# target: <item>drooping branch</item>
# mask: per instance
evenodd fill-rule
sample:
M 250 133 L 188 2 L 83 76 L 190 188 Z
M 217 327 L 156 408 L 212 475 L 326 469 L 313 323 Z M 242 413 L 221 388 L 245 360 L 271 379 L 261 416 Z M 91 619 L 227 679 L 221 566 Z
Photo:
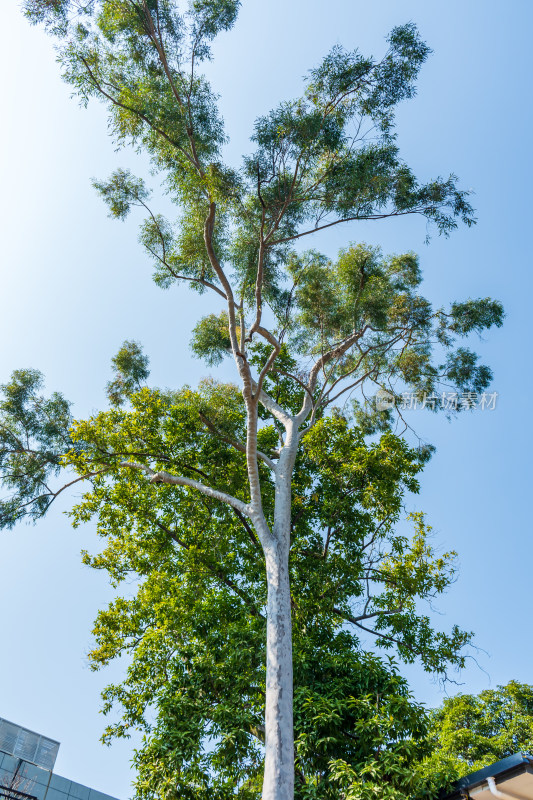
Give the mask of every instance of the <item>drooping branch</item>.
M 243 526 L 246 531 L 248 535 L 250 540 L 256 549 L 261 550 L 261 547 L 259 541 L 255 535 L 253 529 L 248 522 L 248 521 L 236 508 L 232 508 L 233 511 Z
M 111 85 L 98 79 L 84 57 L 80 54 L 79 59 L 83 64 L 88 74 L 93 85 L 101 95 L 109 100 L 114 105 L 136 116 L 145 123 L 155 132 L 160 135 L 189 161 L 193 167 L 195 166 L 194 162 L 189 153 L 174 140 L 164 131 L 149 119 L 144 112 L 134 108 L 117 99 L 103 88 L 104 85 Z
M 146 0 L 142 0 L 147 33 L 155 47 L 157 53 L 173 95 L 177 103 L 181 113 L 185 115 L 185 105 L 174 80 L 169 64 L 165 48 L 156 7 L 158 29 L 156 32 L 151 13 Z M 192 125 L 192 116 L 190 113 L 190 104 L 187 105 L 189 119 L 186 125 L 186 132 L 191 150 L 191 161 L 194 165 L 200 177 L 205 179 L 205 170 L 199 159 L 194 138 L 194 133 Z
M 392 211 L 384 214 L 364 215 L 355 215 L 338 219 L 326 224 L 317 226 L 311 229 L 276 240 L 273 244 L 279 245 L 287 243 L 318 232 L 343 223 L 353 221 L 370 221 L 386 219 L 401 216 L 412 215 L 414 214 L 425 215 L 429 212 L 427 207 L 420 207 L 420 208 L 401 211 Z
M 375 636 L 407 650 L 415 657 L 419 656 L 420 652 L 400 639 L 396 637 L 381 632 L 363 625 L 362 625 L 360 620 L 368 618 L 369 617 L 354 617 L 336 608 L 332 608 L 333 612 L 338 616 L 354 625 L 362 630 Z M 384 614 L 390 614 L 399 613 L 396 611 L 392 611 L 388 612 L 381 612 Z
M 245 355 L 240 349 L 237 334 L 237 324 L 235 311 L 238 306 L 235 302 L 232 287 L 217 257 L 213 244 L 213 234 L 216 215 L 216 202 L 210 202 L 209 211 L 204 223 L 204 240 L 207 253 L 210 263 L 224 290 L 228 306 L 228 327 L 232 350 L 239 372 L 243 381 L 245 394 L 251 395 L 251 379 L 250 372 Z
M 352 368 L 334 380 L 329 389 L 325 392 L 326 386 L 324 385 L 319 402 L 326 406 L 334 402 L 342 395 L 360 385 L 369 377 L 373 375 L 373 380 L 377 380 L 380 372 L 376 366 L 371 367 L 364 373 L 359 376 L 347 386 L 343 386 L 335 395 L 330 396 L 334 388 L 354 374 L 362 362 L 372 351 L 381 350 L 383 354 L 388 352 L 396 344 L 401 341 L 406 332 L 400 333 L 387 342 L 381 342 L 375 345 L 368 346 L 364 352 L 360 350 L 361 356 L 356 365 Z

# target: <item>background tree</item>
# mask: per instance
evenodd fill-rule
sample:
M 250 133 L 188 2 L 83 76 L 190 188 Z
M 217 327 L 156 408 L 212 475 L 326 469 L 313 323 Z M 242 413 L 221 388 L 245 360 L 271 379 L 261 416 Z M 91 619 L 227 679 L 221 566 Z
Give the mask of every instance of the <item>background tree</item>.
M 211 501 L 225 503 L 244 518 L 259 540 L 266 562 L 266 697 L 264 798 L 291 798 L 293 793 L 292 676 L 289 565 L 291 525 L 291 480 L 301 446 L 341 394 L 372 384 L 394 390 L 403 383 L 422 395 L 433 395 L 442 380 L 462 390 L 477 391 L 487 386 L 491 374 L 468 349 L 454 346 L 454 338 L 502 323 L 502 307 L 489 300 L 469 301 L 434 311 L 417 292 L 421 277 L 414 254 L 384 258 L 380 252 L 360 245 L 346 247 L 334 261 L 314 251 L 303 253 L 292 244 L 309 234 L 345 222 L 417 213 L 424 216 L 447 234 L 461 219 L 470 225 L 473 212 L 453 176 L 420 185 L 400 158 L 393 134 L 393 111 L 398 102 L 413 95 L 416 75 L 428 52 L 411 24 L 391 31 L 387 54 L 380 62 L 335 48 L 310 76 L 304 96 L 258 120 L 253 138 L 257 149 L 238 172 L 222 165 L 220 150 L 225 138 L 212 93 L 198 69 L 216 32 L 232 27 L 238 2 L 193 2 L 184 14 L 172 2 L 112 0 L 80 6 L 67 0 L 28 0 L 25 7 L 31 20 L 44 23 L 56 36 L 64 75 L 84 102 L 94 95 L 108 103 L 112 128 L 119 143 L 131 142 L 148 152 L 182 213 L 176 228 L 148 207 L 149 194 L 142 181 L 122 170 L 96 185 L 116 217 L 125 218 L 132 206 L 144 207 L 148 213 L 140 238 L 156 265 L 155 279 L 162 287 L 183 279 L 199 291 L 214 291 L 226 305 L 221 315 L 204 319 L 196 328 L 193 349 L 214 363 L 230 351 L 238 368 L 245 410 L 243 438 L 227 437 L 225 419 L 204 421 L 210 435 L 243 454 L 246 468 L 240 482 L 208 483 L 189 442 L 161 459 L 162 436 L 139 448 L 136 428 L 116 410 L 79 428 L 69 461 L 97 486 L 121 472 L 146 478 L 163 491 L 187 486 Z M 30 421 L 24 403 L 37 376 L 22 372 L 7 388 L 3 458 L 6 482 L 15 492 L 2 511 L 4 524 L 13 524 L 23 513 L 38 517 L 57 493 L 45 484 L 65 453 L 53 430 L 66 404 L 57 396 L 49 414 L 33 401 Z M 372 413 L 365 421 L 367 431 L 388 426 L 392 413 Z M 141 421 L 148 426 L 160 420 L 158 403 Z M 127 381 L 116 386 L 115 401 L 130 389 Z M 372 605 L 377 619 L 383 610 Z
M 518 752 L 532 753 L 533 747 L 533 686 L 514 681 L 493 690 L 484 690 L 477 695 L 461 694 L 445 699 L 442 706 L 431 713 L 429 719 L 429 738 L 431 753 L 420 765 L 421 787 L 418 791 L 421 798 L 431 792 L 436 795 L 459 778 Z

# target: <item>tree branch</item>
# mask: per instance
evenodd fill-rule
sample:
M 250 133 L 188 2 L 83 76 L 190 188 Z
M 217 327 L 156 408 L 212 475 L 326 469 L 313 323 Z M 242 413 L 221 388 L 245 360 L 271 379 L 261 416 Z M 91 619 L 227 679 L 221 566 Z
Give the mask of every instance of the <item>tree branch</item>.
M 264 407 L 287 428 L 287 427 L 294 419 L 269 395 L 263 390 L 261 390 L 258 395 L 259 400 Z M 256 382 L 252 380 L 252 386 L 255 392 L 257 390 L 257 386 Z
M 342 618 L 358 627 L 366 632 L 390 642 L 406 649 L 415 656 L 420 656 L 420 652 L 415 649 L 398 638 L 385 634 L 362 625 L 358 622 L 358 618 L 346 614 L 339 609 L 333 607 L 333 612 Z M 397 611 L 391 612 L 388 613 L 398 613 Z
M 150 477 L 150 482 L 155 483 L 162 483 L 182 486 L 194 489 L 211 498 L 228 504 L 239 511 L 246 517 L 252 517 L 252 510 L 249 505 L 226 493 L 215 489 L 197 481 L 181 476 L 176 476 L 164 471 L 160 471 L 156 472 L 146 465 L 137 462 L 123 461 L 119 466 L 142 471 Z
M 314 233 L 318 232 L 345 222 L 354 221 L 368 221 L 384 219 L 393 217 L 417 214 L 423 214 L 429 210 L 426 208 L 420 208 L 407 211 L 394 211 L 387 213 L 362 216 L 356 215 L 339 219 L 321 226 L 316 226 L 315 228 L 274 241 L 272 244 L 276 245 L 295 240 Z
M 184 149 L 161 129 L 156 126 L 144 113 L 118 100 L 104 90 L 100 81 L 95 76 L 86 59 L 80 56 L 80 59 L 84 65 L 90 77 L 95 88 L 105 97 L 115 105 L 133 114 L 143 121 L 153 130 L 160 135 L 170 144 L 178 150 L 184 157 L 188 159 L 193 166 L 196 166 L 189 153 Z

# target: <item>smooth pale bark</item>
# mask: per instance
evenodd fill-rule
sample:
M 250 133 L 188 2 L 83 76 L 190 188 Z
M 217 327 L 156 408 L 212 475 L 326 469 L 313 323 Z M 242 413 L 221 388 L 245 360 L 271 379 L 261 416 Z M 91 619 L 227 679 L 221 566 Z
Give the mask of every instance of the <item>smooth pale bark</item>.
M 297 426 L 292 419 L 286 423 L 286 440 L 276 467 L 276 480 L 274 522 L 271 539 L 264 547 L 267 582 L 267 648 L 265 726 L 265 762 L 262 800 L 293 800 L 294 794 L 293 676 L 291 604 L 289 565 L 291 510 L 291 481 L 299 439 Z
M 288 547 L 274 543 L 265 553 L 268 591 L 267 610 L 267 654 L 266 677 L 265 740 L 265 761 L 262 800 L 292 800 L 294 793 L 293 695 L 292 640 L 290 594 L 288 559 Z
M 275 471 L 276 479 L 274 522 L 272 533 L 267 530 L 260 532 L 261 525 L 257 526 L 265 555 L 267 582 L 267 644 L 265 734 L 265 762 L 262 800 L 294 800 L 293 675 L 291 605 L 289 566 L 291 519 L 291 481 L 301 433 L 300 428 L 312 411 L 313 403 L 312 397 L 320 369 L 332 358 L 343 354 L 357 339 L 359 334 L 354 334 L 349 340 L 321 357 L 311 372 L 308 390 L 304 396 L 301 410 L 294 418 L 288 414 L 254 383 L 254 391 L 258 390 L 261 403 L 285 426 L 286 436 Z M 257 438 L 257 426 L 251 432 L 249 424 L 248 433 Z M 254 415 L 253 422 L 257 425 L 257 419 Z

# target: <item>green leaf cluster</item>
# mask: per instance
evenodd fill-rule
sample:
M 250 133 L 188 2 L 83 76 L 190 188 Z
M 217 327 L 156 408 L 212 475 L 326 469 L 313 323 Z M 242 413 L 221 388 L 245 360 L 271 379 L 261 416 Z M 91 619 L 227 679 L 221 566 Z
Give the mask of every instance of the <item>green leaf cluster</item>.
M 115 374 L 114 380 L 108 383 L 107 388 L 108 397 L 113 404 L 119 405 L 125 402 L 135 390 L 141 386 L 150 374 L 148 367 L 149 359 L 143 352 L 138 342 L 134 341 L 125 341 L 119 351 L 112 359 L 112 367 Z
M 43 376 L 36 370 L 16 370 L 8 383 L 0 386 L 0 476 L 3 487 L 9 491 L 8 497 L 0 499 L 0 529 L 14 527 L 18 521 L 25 519 L 33 521 L 42 517 L 60 490 L 51 486 L 61 470 L 62 462 L 61 455 L 74 446 L 69 431 L 72 420 L 69 402 L 59 393 L 54 393 L 48 398 L 42 397 Z
M 412 23 L 394 28 L 387 38 L 388 48 L 380 60 L 335 46 L 307 77 L 304 94 L 257 119 L 252 137 L 257 150 L 244 158 L 241 170 L 223 164 L 221 150 L 225 137 L 214 94 L 199 68 L 211 56 L 210 45 L 215 37 L 233 26 L 239 7 L 237 0 L 191 2 L 186 10 L 171 0 L 93 0 L 82 5 L 69 0 L 25 0 L 25 13 L 32 23 L 43 24 L 56 36 L 64 77 L 84 104 L 94 97 L 106 103 L 112 131 L 119 144 L 131 143 L 148 153 L 181 211 L 178 233 L 158 214 L 152 214 L 142 228 L 141 238 L 155 262 L 157 281 L 163 284 L 185 278 L 198 288 L 211 270 L 206 262 L 201 230 L 211 203 L 218 204 L 214 233 L 218 259 L 235 271 L 243 298 L 252 298 L 259 240 L 266 237 L 262 254 L 265 298 L 278 306 L 286 289 L 284 264 L 289 243 L 315 229 L 345 221 L 417 213 L 432 221 L 440 232 L 449 233 L 460 219 L 470 225 L 475 219 L 465 191 L 458 188 L 456 176 L 420 183 L 399 155 L 394 132 L 394 114 L 399 103 L 414 96 L 417 76 L 430 51 Z M 144 184 L 121 169 L 106 182 L 94 182 L 117 217 L 122 218 L 131 206 L 147 199 Z M 198 268 L 191 271 L 191 251 Z
M 429 719 L 428 740 L 431 753 L 421 761 L 416 771 L 420 782 L 416 797 L 421 798 L 437 795 L 462 777 L 518 752 L 533 753 L 533 686 L 512 680 L 508 684 L 485 690 L 476 695 L 460 693 L 445 699 L 441 707 L 431 712 Z

